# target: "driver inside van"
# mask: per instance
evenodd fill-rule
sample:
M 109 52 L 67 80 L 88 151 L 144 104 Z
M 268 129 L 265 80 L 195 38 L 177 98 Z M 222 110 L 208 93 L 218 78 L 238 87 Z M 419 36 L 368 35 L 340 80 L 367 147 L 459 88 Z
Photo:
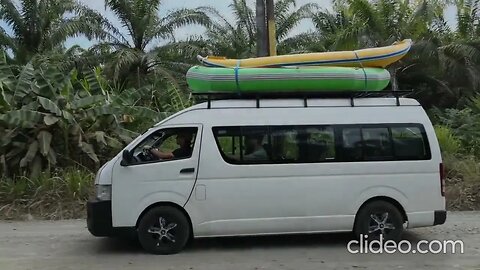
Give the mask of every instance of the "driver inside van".
M 179 147 L 175 150 L 171 152 L 163 152 L 158 149 L 151 149 L 150 152 L 156 157 L 160 159 L 178 159 L 187 158 L 191 156 L 192 152 L 192 148 L 191 144 L 193 137 L 193 133 L 184 132 L 183 133 L 179 133 L 176 138 L 176 142 Z

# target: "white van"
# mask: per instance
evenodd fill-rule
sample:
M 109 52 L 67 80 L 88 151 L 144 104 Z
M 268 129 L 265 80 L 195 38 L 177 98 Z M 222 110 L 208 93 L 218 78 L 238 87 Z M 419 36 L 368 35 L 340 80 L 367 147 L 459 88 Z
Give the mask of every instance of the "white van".
M 382 236 L 386 239 L 399 240 L 403 229 L 444 224 L 446 217 L 442 161 L 439 147 L 431 122 L 417 101 L 405 98 L 317 99 L 285 99 L 219 100 L 202 103 L 182 111 L 161 122 L 134 140 L 119 154 L 101 168 L 96 177 L 96 198 L 88 202 L 88 228 L 94 236 L 113 236 L 126 232 L 135 232 L 144 249 L 154 254 L 167 254 L 180 252 L 190 238 L 209 237 L 308 233 L 341 232 L 353 231 L 357 236 L 368 235 L 370 240 Z

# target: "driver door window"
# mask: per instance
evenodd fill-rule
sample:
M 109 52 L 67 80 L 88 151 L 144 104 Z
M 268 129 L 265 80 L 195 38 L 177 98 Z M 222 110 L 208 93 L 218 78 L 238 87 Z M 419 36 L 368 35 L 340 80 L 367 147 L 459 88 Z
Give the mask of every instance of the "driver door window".
M 198 128 L 194 127 L 189 127 L 187 128 L 170 128 L 159 130 L 151 134 L 132 150 L 136 165 L 137 164 L 174 160 L 187 159 L 192 156 Z

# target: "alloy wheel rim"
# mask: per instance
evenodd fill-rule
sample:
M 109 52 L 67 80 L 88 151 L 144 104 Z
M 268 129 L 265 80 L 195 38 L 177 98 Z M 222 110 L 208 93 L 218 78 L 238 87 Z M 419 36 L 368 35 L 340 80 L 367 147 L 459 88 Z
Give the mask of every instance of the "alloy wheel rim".
M 163 244 L 170 243 L 174 243 L 176 242 L 176 238 L 175 234 L 172 230 L 177 227 L 177 224 L 173 222 L 169 222 L 163 217 L 159 217 L 158 220 L 158 224 L 154 224 L 146 231 L 149 233 L 157 240 L 157 247 Z
M 368 231 L 368 234 L 372 236 L 379 236 L 381 235 L 385 239 L 388 234 L 392 231 L 396 229 L 395 225 L 393 224 L 389 214 L 388 212 L 383 212 L 379 213 L 375 213 L 370 215 Z

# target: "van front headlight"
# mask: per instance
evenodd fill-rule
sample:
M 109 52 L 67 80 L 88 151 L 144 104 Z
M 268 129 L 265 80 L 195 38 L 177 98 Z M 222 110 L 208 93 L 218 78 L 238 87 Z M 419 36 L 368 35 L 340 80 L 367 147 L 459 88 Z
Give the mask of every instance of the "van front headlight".
M 101 201 L 107 201 L 111 200 L 111 185 L 98 185 L 98 183 L 95 187 L 96 191 L 96 198 Z

